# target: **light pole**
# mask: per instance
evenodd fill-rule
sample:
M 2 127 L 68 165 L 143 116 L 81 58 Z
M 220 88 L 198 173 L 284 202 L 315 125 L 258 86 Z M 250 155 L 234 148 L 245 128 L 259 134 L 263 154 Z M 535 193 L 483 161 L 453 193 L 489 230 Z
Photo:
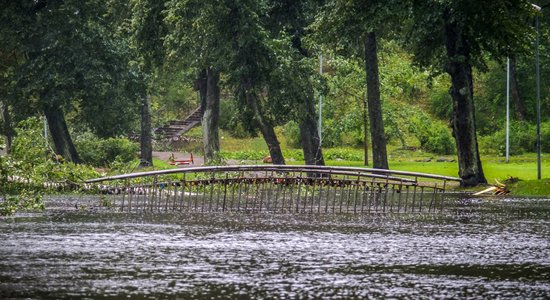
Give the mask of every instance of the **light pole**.
M 539 37 L 540 34 L 539 29 L 539 14 L 541 10 L 541 7 L 534 4 L 532 4 L 533 8 L 537 10 L 536 21 L 535 19 L 536 25 L 536 92 L 537 124 L 537 179 L 540 180 L 541 178 L 541 118 L 540 90 L 540 71 L 539 42 L 540 44 Z
M 507 59 L 507 77 L 506 98 L 506 163 L 509 163 L 509 139 L 510 131 L 509 133 L 510 123 L 510 116 L 509 114 L 510 106 L 510 61 L 509 56 Z
M 322 93 L 320 93 L 319 98 L 319 105 L 318 103 L 319 109 L 318 129 L 319 141 L 319 148 L 321 148 L 322 142 L 322 100 L 323 98 Z M 323 56 L 324 55 L 320 54 L 319 59 L 319 72 L 321 76 L 323 73 Z

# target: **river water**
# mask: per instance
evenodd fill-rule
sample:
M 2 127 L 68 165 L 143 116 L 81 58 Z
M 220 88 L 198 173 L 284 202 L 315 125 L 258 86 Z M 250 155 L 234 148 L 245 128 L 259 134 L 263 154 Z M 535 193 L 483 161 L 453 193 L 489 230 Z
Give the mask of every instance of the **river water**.
M 219 214 L 127 214 L 93 208 L 94 199 L 63 197 L 48 199 L 46 212 L 24 213 L 0 219 L 0 298 L 78 298 L 111 299 L 119 298 L 148 299 L 278 299 L 453 298 L 550 298 L 550 199 L 468 199 L 457 196 L 441 213 L 354 216 Z

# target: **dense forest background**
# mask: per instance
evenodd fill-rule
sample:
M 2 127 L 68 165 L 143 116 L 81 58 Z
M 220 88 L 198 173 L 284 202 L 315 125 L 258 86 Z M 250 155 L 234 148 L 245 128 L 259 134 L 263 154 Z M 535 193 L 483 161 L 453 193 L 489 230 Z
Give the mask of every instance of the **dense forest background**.
M 486 1 L 463 0 L 423 1 L 329 0 L 325 1 L 255 0 L 126 0 L 32 0 L 16 1 L 2 0 L 0 18 L 0 106 L 2 114 L 1 134 L 5 137 L 4 147 L 16 156 L 27 157 L 35 144 L 50 145 L 58 160 L 102 166 L 133 159 L 132 153 L 141 150 L 142 164 L 152 164 L 152 150 L 166 150 L 166 144 L 151 132 L 171 120 L 181 119 L 199 106 L 203 107 L 200 152 L 215 163 L 224 149 L 219 144 L 220 136 L 235 138 L 262 137 L 274 163 L 285 163 L 285 154 L 279 147 L 282 138 L 286 147 L 304 150 L 302 158 L 307 164 L 325 164 L 321 148 L 353 147 L 366 149 L 375 167 L 387 167 L 386 146 L 445 155 L 457 155 L 463 178 L 473 185 L 484 181 L 481 165 L 474 156 L 504 154 L 505 137 L 507 58 L 511 61 L 511 155 L 536 151 L 535 19 L 540 21 L 541 102 L 543 151 L 550 152 L 550 105 L 549 64 L 550 27 L 546 3 L 537 3 L 543 10 L 537 11 L 528 1 L 510 0 Z M 317 124 L 318 98 L 322 97 L 322 143 L 320 148 Z M 464 136 L 461 128 L 471 128 L 467 120 L 475 121 L 474 136 Z M 47 123 L 49 131 L 42 133 L 43 122 Z M 29 156 L 44 156 L 39 151 Z M 474 113 L 467 114 L 470 104 Z

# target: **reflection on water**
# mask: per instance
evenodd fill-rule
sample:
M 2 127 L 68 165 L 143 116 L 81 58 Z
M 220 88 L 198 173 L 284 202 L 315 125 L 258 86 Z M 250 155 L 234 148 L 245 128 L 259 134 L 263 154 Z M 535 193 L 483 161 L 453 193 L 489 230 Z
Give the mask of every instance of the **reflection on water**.
M 39 214 L 21 214 L 15 217 L 0 219 L 0 298 L 17 297 L 42 298 L 118 298 L 125 295 L 134 298 L 208 299 L 263 298 L 329 298 L 333 299 L 366 298 L 545 298 L 550 297 L 550 199 L 458 200 L 456 206 L 447 208 L 443 214 L 419 215 L 350 216 L 209 214 L 205 215 L 159 214 L 126 214 L 95 210 L 82 211 L 74 206 L 75 202 L 82 203 L 83 199 L 62 198 L 49 201 L 49 210 Z

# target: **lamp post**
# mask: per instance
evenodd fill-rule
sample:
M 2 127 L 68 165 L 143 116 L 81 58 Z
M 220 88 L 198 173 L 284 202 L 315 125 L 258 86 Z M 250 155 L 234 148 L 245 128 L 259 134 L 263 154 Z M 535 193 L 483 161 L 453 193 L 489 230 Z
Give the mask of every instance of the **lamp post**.
M 319 102 L 318 106 L 319 110 L 318 128 L 319 142 L 319 148 L 321 148 L 322 142 L 322 102 L 323 98 L 322 93 L 320 93 L 319 98 Z M 324 55 L 320 54 L 319 59 L 319 72 L 321 76 L 323 73 L 323 56 Z
M 510 131 L 509 133 L 510 123 L 510 113 L 509 115 L 510 107 L 510 60 L 508 56 L 507 61 L 507 77 L 506 98 L 506 163 L 509 163 L 509 139 Z
M 537 10 L 536 21 L 535 19 L 536 25 L 536 98 L 537 120 L 537 179 L 540 180 L 541 178 L 541 118 L 541 114 L 540 91 L 540 67 L 539 42 L 540 44 L 539 37 L 540 34 L 539 29 L 539 12 L 541 11 L 541 7 L 534 4 L 532 4 L 533 8 Z

